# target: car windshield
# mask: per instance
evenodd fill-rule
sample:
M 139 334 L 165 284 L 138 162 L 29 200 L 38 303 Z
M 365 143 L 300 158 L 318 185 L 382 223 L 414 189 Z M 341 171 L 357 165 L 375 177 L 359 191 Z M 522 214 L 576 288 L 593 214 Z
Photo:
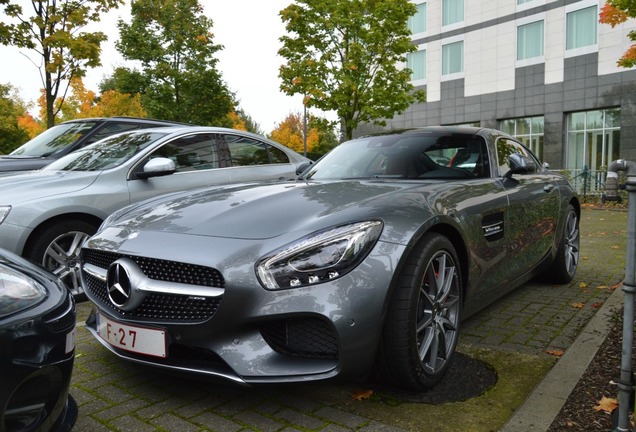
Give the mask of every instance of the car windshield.
M 61 158 L 44 167 L 43 170 L 88 171 L 93 171 L 110 169 L 121 165 L 148 146 L 167 134 L 161 132 L 139 131 L 134 132 L 127 132 L 111 136 Z
M 76 122 L 59 124 L 48 129 L 13 151 L 9 156 L 33 157 L 48 157 L 66 148 L 72 144 L 93 128 L 96 122 L 92 121 Z
M 304 178 L 313 180 L 363 178 L 387 178 L 410 179 L 420 178 L 433 179 L 453 179 L 482 177 L 488 175 L 487 165 L 488 161 L 485 139 L 472 134 L 440 133 L 441 132 L 423 133 L 407 133 L 366 137 L 346 142 L 338 146 L 314 165 Z

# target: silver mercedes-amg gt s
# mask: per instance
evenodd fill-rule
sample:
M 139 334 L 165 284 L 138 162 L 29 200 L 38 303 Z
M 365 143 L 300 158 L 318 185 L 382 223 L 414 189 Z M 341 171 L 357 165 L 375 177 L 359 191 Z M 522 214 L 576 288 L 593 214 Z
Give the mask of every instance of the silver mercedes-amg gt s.
M 568 283 L 576 272 L 579 256 L 579 200 L 566 178 L 545 168 L 530 151 L 512 137 L 491 129 L 436 127 L 364 137 L 343 143 L 292 182 L 232 185 L 173 194 L 125 208 L 110 216 L 81 252 L 82 285 L 96 307 L 86 325 L 102 344 L 119 356 L 131 361 L 227 379 L 244 384 L 311 381 L 330 378 L 366 376 L 372 371 L 394 385 L 412 389 L 426 389 L 441 379 L 455 352 L 461 319 L 532 278 L 541 276 L 553 283 Z

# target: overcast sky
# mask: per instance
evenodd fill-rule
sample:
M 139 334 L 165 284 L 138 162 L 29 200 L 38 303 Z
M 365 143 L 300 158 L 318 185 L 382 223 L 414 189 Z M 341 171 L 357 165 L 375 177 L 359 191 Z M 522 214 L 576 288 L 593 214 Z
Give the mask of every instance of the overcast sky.
M 213 20 L 214 42 L 225 47 L 217 55 L 219 60 L 218 67 L 229 88 L 236 93 L 240 105 L 260 126 L 267 134 L 290 113 L 302 111 L 302 97 L 298 95 L 291 97 L 284 95 L 279 89 L 278 69 L 284 60 L 276 54 L 280 46 L 279 38 L 285 30 L 278 13 L 290 4 L 292 0 L 200 0 L 207 16 Z M 25 101 L 36 101 L 42 86 L 38 68 L 24 55 L 28 55 L 37 60 L 29 51 L 0 45 L 0 55 L 2 66 L 0 73 L 0 83 L 5 84 L 9 83 L 20 90 L 21 95 Z M 84 81 L 87 88 L 97 92 L 99 83 L 103 77 L 111 74 L 114 67 L 126 65 L 114 46 L 119 34 L 115 23 L 120 17 L 129 22 L 130 6 L 126 5 L 117 10 L 112 11 L 101 20 L 98 28 L 110 37 L 102 48 L 102 67 L 89 70 Z M 333 114 L 328 116 L 332 120 L 336 118 Z M 315 115 L 324 116 L 319 111 Z

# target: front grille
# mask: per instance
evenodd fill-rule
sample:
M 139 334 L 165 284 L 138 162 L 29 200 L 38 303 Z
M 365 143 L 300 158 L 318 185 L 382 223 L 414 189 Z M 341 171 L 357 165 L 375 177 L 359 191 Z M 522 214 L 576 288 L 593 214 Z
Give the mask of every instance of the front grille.
M 282 354 L 302 357 L 336 359 L 338 354 L 338 349 L 335 332 L 332 326 L 326 321 L 321 318 L 300 318 L 275 321 L 262 325 L 261 329 L 261 333 L 266 342 L 276 351 Z
M 82 262 L 94 265 L 107 270 L 111 264 L 119 258 L 126 257 L 134 261 L 141 269 L 147 277 L 157 280 L 187 284 L 223 288 L 225 287 L 225 282 L 221 273 L 217 269 L 187 263 L 135 256 L 126 255 L 103 251 L 87 249 L 82 250 Z
M 121 316 L 150 321 L 177 322 L 188 323 L 201 322 L 211 318 L 219 307 L 222 297 L 195 297 L 187 295 L 156 293 L 147 294 L 140 306 L 132 311 L 124 311 L 115 306 L 109 299 L 106 283 L 102 280 L 84 271 L 83 276 L 86 283 L 85 289 L 92 294 L 97 303 L 112 310 Z M 184 263 L 84 249 L 82 253 L 82 263 L 94 265 L 106 269 L 119 258 L 126 257 L 136 262 L 146 276 L 152 279 L 177 283 L 223 288 L 225 284 L 224 278 L 218 270 L 212 268 Z

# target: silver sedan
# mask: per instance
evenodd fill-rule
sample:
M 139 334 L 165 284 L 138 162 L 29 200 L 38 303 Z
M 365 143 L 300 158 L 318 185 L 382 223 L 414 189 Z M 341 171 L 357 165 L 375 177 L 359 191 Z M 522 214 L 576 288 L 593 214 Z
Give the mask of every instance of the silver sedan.
M 161 194 L 213 185 L 250 181 L 286 180 L 295 178 L 298 171 L 310 163 L 308 159 L 277 143 L 257 135 L 230 129 L 186 126 L 134 131 L 113 136 L 59 159 L 41 170 L 0 178 L 0 246 L 46 267 L 62 279 L 77 299 L 85 298 L 79 281 L 78 253 L 83 242 L 94 233 L 105 218 L 114 211 L 129 204 Z

